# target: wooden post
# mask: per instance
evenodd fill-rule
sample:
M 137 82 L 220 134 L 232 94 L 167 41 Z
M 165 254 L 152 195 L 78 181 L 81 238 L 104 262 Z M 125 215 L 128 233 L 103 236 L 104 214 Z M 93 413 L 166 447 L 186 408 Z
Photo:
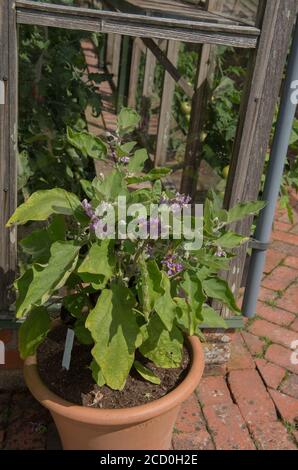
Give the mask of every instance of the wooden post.
M 2 0 L 0 3 L 0 79 L 4 85 L 4 94 L 3 98 L 4 104 L 0 104 L 0 206 L 1 210 L 0 225 L 0 308 L 1 316 L 4 317 L 8 310 L 11 300 L 9 293 L 9 289 L 15 277 L 16 269 L 17 237 L 15 228 L 9 230 L 5 228 L 5 224 L 14 211 L 17 204 L 17 99 L 18 95 L 17 84 L 17 32 L 15 8 L 15 2 L 11 0 Z
M 119 113 L 122 107 L 122 106 L 126 105 L 128 92 L 129 76 L 130 63 L 131 39 L 129 36 L 123 36 L 122 41 L 121 53 L 120 57 L 119 66 L 119 70 L 117 84 L 118 82 L 117 97 L 117 113 Z
M 119 64 L 120 60 L 121 46 L 121 35 L 117 34 L 108 34 L 107 40 L 106 55 L 106 65 L 109 73 L 113 74 L 113 78 L 112 80 L 115 87 L 117 87 L 118 83 Z
M 155 166 L 162 166 L 166 161 L 167 151 L 169 138 L 172 103 L 175 87 L 175 82 L 168 72 L 166 70 L 165 72 L 161 103 L 158 128 L 156 149 L 155 158 Z M 181 42 L 170 40 L 167 47 L 167 57 L 175 67 L 177 63 L 180 45 Z
M 143 86 L 141 105 L 141 132 L 148 134 L 149 125 L 151 110 L 151 100 L 153 89 L 154 79 L 154 75 L 156 63 L 156 59 L 152 52 L 147 47 L 146 52 L 146 56 Z
M 296 15 L 296 0 L 261 0 L 258 13 L 258 21 L 262 29 L 261 35 L 257 49 L 252 53 L 250 70 L 247 77 L 246 90 L 243 96 L 237 133 L 234 146 L 227 186 L 224 205 L 227 210 L 239 202 L 252 201 L 258 199 L 260 184 L 264 166 L 264 162 L 269 140 L 275 108 L 279 93 L 290 40 Z M 246 245 L 238 251 L 238 255 L 232 263 L 226 278 L 233 292 L 237 293 L 241 283 L 246 256 L 247 247 Z M 252 219 L 249 218 L 233 227 L 237 232 L 245 236 L 250 236 L 251 232 Z M 223 310 L 223 316 L 228 317 L 230 312 Z
M 119 67 L 121 54 L 121 50 L 122 36 L 118 34 L 115 34 L 113 44 L 112 61 L 111 68 L 111 72 L 113 75 L 113 82 L 116 87 L 118 86 L 119 71 Z
M 188 194 L 195 198 L 197 186 L 198 176 L 201 160 L 201 146 L 200 135 L 204 125 L 207 102 L 212 79 L 212 74 L 214 70 L 215 54 L 215 48 L 210 44 L 204 44 L 201 48 L 200 55 L 198 63 L 196 79 L 195 92 L 192 99 L 192 108 L 186 147 L 185 156 L 184 167 L 181 184 L 181 193 Z M 209 0 L 206 4 L 207 11 L 215 11 L 220 9 L 219 0 Z
M 128 106 L 134 109 L 136 108 L 136 95 L 138 82 L 140 61 L 141 59 L 141 54 L 140 41 L 138 38 L 134 38 L 133 42 L 132 51 L 131 65 L 130 70 L 130 77 L 128 95 Z
M 113 46 L 115 34 L 107 34 L 106 57 L 105 56 L 106 64 L 106 65 L 109 71 L 110 73 L 111 71 L 112 60 L 113 54 Z

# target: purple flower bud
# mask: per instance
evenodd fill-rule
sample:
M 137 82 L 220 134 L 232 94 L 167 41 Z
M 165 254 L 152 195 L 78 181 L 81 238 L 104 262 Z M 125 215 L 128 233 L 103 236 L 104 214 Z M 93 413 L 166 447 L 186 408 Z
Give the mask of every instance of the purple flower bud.
M 226 252 L 220 247 L 219 246 L 215 254 L 216 257 L 222 258 L 227 256 Z
M 120 158 L 120 162 L 123 164 L 128 164 L 130 161 L 130 157 L 126 156 L 124 156 Z
M 87 200 L 88 199 L 84 199 L 81 204 L 87 216 L 91 218 L 94 216 L 94 211 L 91 205 Z

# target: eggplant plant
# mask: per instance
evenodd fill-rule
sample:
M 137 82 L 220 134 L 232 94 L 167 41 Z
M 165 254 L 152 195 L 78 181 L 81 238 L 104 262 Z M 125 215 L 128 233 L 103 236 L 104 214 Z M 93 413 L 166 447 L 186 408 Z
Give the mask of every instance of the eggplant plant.
M 80 181 L 86 196 L 82 201 L 76 195 L 61 188 L 37 191 L 19 206 L 6 225 L 22 225 L 30 221 L 43 221 L 43 226 L 21 241 L 21 247 L 30 259 L 27 269 L 14 283 L 17 292 L 16 309 L 17 318 L 24 319 L 19 336 L 19 345 L 22 358 L 33 355 L 52 327 L 49 308 L 63 287 L 63 308 L 73 317 L 73 328 L 78 341 L 91 347 L 93 360 L 90 366 L 94 380 L 100 386 L 105 384 L 113 389 L 122 390 L 132 367 L 147 380 L 157 383 L 159 379 L 136 358 L 136 353 L 150 360 L 159 367 L 174 368 L 181 366 L 185 336 L 200 335 L 200 325 L 204 323 L 213 327 L 226 328 L 226 323 L 211 306 L 212 299 L 222 302 L 238 316 L 241 312 L 227 283 L 218 274 L 229 269 L 234 249 L 247 242 L 246 238 L 230 230 L 231 224 L 257 213 L 263 206 L 262 201 L 236 205 L 231 211 L 223 210 L 216 195 L 211 193 L 205 203 L 203 215 L 193 213 L 194 203 L 187 215 L 190 229 L 177 237 L 178 218 L 190 204 L 190 197 L 164 189 L 162 179 L 170 173 L 168 169 L 156 168 L 144 173 L 144 166 L 148 158 L 147 150 L 137 148 L 137 143 L 127 139 L 139 124 L 139 115 L 134 111 L 125 107 L 119 114 L 117 130 L 104 141 L 95 136 L 68 128 L 67 135 L 68 142 L 80 154 L 93 158 L 113 162 L 112 170 L 91 180 Z M 200 244 L 191 243 L 189 233 L 195 226 L 199 227 Z M 162 207 L 164 212 L 152 215 L 151 208 Z M 171 208 L 166 224 L 163 218 L 166 208 Z M 128 209 L 124 210 L 122 205 L 125 200 Z

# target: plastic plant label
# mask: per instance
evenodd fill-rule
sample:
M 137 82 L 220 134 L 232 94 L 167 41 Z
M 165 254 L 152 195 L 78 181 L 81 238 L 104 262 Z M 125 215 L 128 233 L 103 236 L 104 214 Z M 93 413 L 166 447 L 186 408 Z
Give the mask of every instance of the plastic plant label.
M 69 370 L 70 367 L 71 357 L 75 335 L 73 330 L 68 328 L 67 332 L 64 351 L 62 362 L 62 368 Z
M 4 105 L 5 103 L 5 88 L 4 81 L 2 80 L 0 80 L 0 105 Z

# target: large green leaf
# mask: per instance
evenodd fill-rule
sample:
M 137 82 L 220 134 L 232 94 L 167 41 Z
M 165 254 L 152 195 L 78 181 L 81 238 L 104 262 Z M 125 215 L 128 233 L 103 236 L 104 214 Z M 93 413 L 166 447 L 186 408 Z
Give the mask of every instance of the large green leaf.
M 230 262 L 230 258 L 226 258 L 214 257 L 214 254 L 211 253 L 204 249 L 202 249 L 194 253 L 199 263 L 206 267 L 215 273 L 216 273 L 222 270 L 226 270 L 229 269 Z
M 184 337 L 179 329 L 174 325 L 170 332 L 164 328 L 164 326 L 158 315 L 153 315 L 145 329 L 145 338 L 140 348 L 140 352 L 146 357 L 155 363 L 158 367 L 169 368 L 175 368 L 181 366 L 182 358 Z
M 118 130 L 121 135 L 124 135 L 130 133 L 134 131 L 138 125 L 140 120 L 140 117 L 136 111 L 132 109 L 128 108 L 122 108 L 118 116 L 117 120 L 117 124 Z
M 128 171 L 132 173 L 139 173 L 143 171 L 145 162 L 148 158 L 148 154 L 146 150 L 147 149 L 140 149 L 135 152 L 128 165 Z
M 105 385 L 105 380 L 103 376 L 99 366 L 97 363 L 93 357 L 93 359 L 91 363 L 90 368 L 92 372 L 92 376 L 97 385 L 101 387 L 101 386 Z
M 205 300 L 205 296 L 202 288 L 202 284 L 198 276 L 193 272 L 186 271 L 184 274 L 183 279 L 181 286 L 186 296 L 187 301 L 192 311 L 197 319 L 202 320 L 201 309 L 202 311 L 202 306 Z
M 31 310 L 33 306 L 38 306 L 42 305 L 49 299 L 53 292 L 63 286 L 71 273 L 75 268 L 77 263 L 80 247 L 73 242 L 66 242 L 58 241 L 53 244 L 51 248 L 51 255 L 48 264 L 44 266 L 35 264 L 29 270 L 25 272 L 23 276 L 16 281 L 15 285 L 18 292 L 18 297 L 16 303 L 17 318 L 22 317 Z
M 197 318 L 195 312 L 191 308 L 184 298 L 179 297 L 174 299 L 177 305 L 177 316 L 176 321 L 180 328 L 190 336 L 193 336 L 196 332 L 199 324 L 201 320 Z
M 113 282 L 110 289 L 103 290 L 94 309 L 90 312 L 85 324 L 91 333 L 96 346 L 92 349 L 92 354 L 96 361 L 108 386 L 113 389 L 120 390 L 125 386 L 125 382 L 133 364 L 137 338 L 138 338 L 139 328 L 136 314 L 134 310 L 135 300 L 129 290 L 124 286 Z
M 103 141 L 97 137 L 93 135 L 86 132 L 78 132 L 68 127 L 67 130 L 67 138 L 70 144 L 80 151 L 86 157 L 88 156 L 94 159 L 98 160 L 102 160 L 106 158 L 107 152 L 107 148 Z
M 111 278 L 113 274 L 115 266 L 115 256 L 113 250 L 113 240 L 103 240 L 97 242 L 92 245 L 87 255 L 82 263 L 78 269 L 78 273 L 81 278 L 84 282 L 90 282 L 96 284 L 99 289 L 105 287 L 107 283 Z
M 126 189 L 126 185 L 122 174 L 119 171 L 115 170 L 105 177 L 103 181 L 98 179 L 94 180 L 93 185 L 97 193 L 99 193 L 100 197 L 108 201 L 114 202 L 119 195 L 123 194 Z
M 162 274 L 158 267 L 156 262 L 153 260 L 149 260 L 151 261 L 146 262 L 147 275 L 144 281 L 141 277 L 140 282 L 146 282 L 148 290 L 150 306 L 150 309 L 153 310 L 154 305 L 157 300 L 164 291 L 164 290 L 161 286 Z M 138 294 L 142 304 L 143 302 L 143 296 L 142 287 L 140 283 L 138 285 Z
M 44 263 L 48 261 L 50 254 L 50 248 L 52 244 L 56 241 L 65 239 L 65 225 L 63 216 L 55 215 L 51 223 L 47 228 L 41 229 L 34 231 L 20 242 L 20 246 L 25 253 L 31 256 L 33 262 Z
M 81 318 L 76 321 L 74 328 L 74 332 L 78 340 L 81 344 L 87 345 L 91 345 L 93 344 L 93 340 L 90 331 L 86 328 L 85 323 L 85 318 L 83 315 Z
M 207 305 L 204 305 L 202 310 L 203 322 L 210 328 L 221 328 L 226 329 L 228 328 L 227 324 L 223 318 L 211 307 Z
M 19 349 L 21 358 L 24 359 L 32 355 L 34 355 L 38 347 L 43 341 L 50 330 L 51 324 L 50 316 L 47 311 L 44 307 L 39 307 L 32 310 L 28 316 L 25 321 L 21 326 L 19 330 L 18 336 L 19 340 Z
M 172 331 L 174 321 L 176 316 L 176 312 L 177 306 L 173 299 L 171 295 L 171 286 L 170 281 L 166 274 L 163 271 L 162 276 L 161 283 L 160 285 L 164 292 L 158 296 L 154 304 L 154 310 L 155 310 L 168 331 Z
M 232 249 L 238 247 L 249 240 L 249 238 L 245 237 L 233 232 L 228 232 L 226 233 L 216 240 L 214 242 L 215 245 L 224 249 Z
M 54 188 L 56 189 L 38 191 L 32 194 L 27 201 L 19 206 L 7 223 L 7 227 L 14 225 L 21 225 L 26 223 L 29 221 L 42 221 L 47 219 L 50 215 L 55 214 L 74 215 L 76 211 L 81 205 L 80 201 L 75 194 L 66 191 L 62 189 Z
M 211 278 L 203 281 L 203 289 L 208 297 L 221 301 L 231 309 L 234 312 L 238 314 L 241 313 L 235 301 L 233 294 L 230 289 L 226 281 L 218 278 Z
M 254 201 L 256 202 L 241 203 L 237 205 L 228 212 L 228 224 L 230 224 L 246 218 L 246 217 L 251 216 L 256 214 L 266 206 L 266 202 L 262 201 Z
M 134 362 L 134 366 L 137 372 L 146 380 L 154 384 L 155 384 L 159 385 L 161 382 L 159 377 L 153 373 L 150 369 L 146 367 L 138 361 L 137 360 Z

